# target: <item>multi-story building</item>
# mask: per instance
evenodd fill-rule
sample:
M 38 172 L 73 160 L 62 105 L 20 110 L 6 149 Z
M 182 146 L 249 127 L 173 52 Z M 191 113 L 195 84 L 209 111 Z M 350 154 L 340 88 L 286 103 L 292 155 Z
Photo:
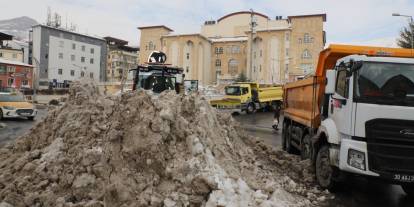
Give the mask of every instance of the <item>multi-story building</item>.
M 24 62 L 24 50 L 21 48 L 18 49 L 12 46 L 10 43 L 14 43 L 12 39 L 13 39 L 13 36 L 3 33 L 0 32 L 0 58 L 7 60 L 13 61 Z
M 89 78 L 98 81 L 105 81 L 106 77 L 106 70 L 107 48 L 105 39 L 78 33 L 59 28 L 52 27 L 44 25 L 37 25 L 32 28 L 30 36 L 30 51 L 33 53 L 29 55 L 33 64 L 36 68 L 36 76 L 39 88 L 57 87 L 59 88 L 68 87 L 70 82 L 83 78 Z
M 20 61 L 15 61 L 3 59 L 0 58 L 0 88 L 6 88 L 8 87 L 20 89 L 25 88 L 32 88 L 33 70 L 33 66 L 31 65 L 25 64 Z
M 128 41 L 123 40 L 111 37 L 103 37 L 107 42 L 108 47 L 107 70 L 106 69 L 107 75 L 106 73 L 107 81 L 114 82 L 118 82 L 122 81 L 123 76 L 125 80 L 132 80 L 132 73 L 129 73 L 129 70 L 137 67 L 138 59 L 139 47 L 134 47 L 128 46 Z
M 250 80 L 257 81 L 261 83 L 278 84 L 297 79 L 312 73 L 316 65 L 319 52 L 323 49 L 325 42 L 325 34 L 323 30 L 323 25 L 326 20 L 326 15 L 322 14 L 281 17 L 281 16 L 271 19 L 266 15 L 255 12 L 243 11 L 226 15 L 215 21 L 206 21 L 202 27 L 200 33 L 192 34 L 172 34 L 173 30 L 163 25 L 157 26 L 139 27 L 141 34 L 140 45 L 141 43 L 140 59 L 141 63 L 145 62 L 151 50 L 163 50 L 167 55 L 167 63 L 184 68 L 186 79 L 198 79 L 202 85 L 231 81 L 237 78 L 243 72 Z

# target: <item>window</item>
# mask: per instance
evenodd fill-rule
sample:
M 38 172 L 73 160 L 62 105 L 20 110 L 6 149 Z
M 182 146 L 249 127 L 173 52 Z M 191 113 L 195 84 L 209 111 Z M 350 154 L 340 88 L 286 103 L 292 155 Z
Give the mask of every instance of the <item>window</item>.
M 85 61 L 85 57 L 81 57 L 81 62 L 84 63 Z
M 239 54 L 240 52 L 240 47 L 238 46 L 232 46 L 232 53 L 235 54 Z
M 304 59 L 308 59 L 312 58 L 312 56 L 308 49 L 305 49 L 302 55 L 303 60 Z
M 302 44 L 302 38 L 299 38 L 298 41 L 299 44 Z
M 288 58 L 289 54 L 289 49 L 286 48 L 285 51 L 285 56 L 287 56 Z
M 14 66 L 7 66 L 7 72 L 11 73 L 15 73 L 16 71 L 16 67 Z
M 74 43 L 72 43 L 72 49 L 75 50 L 76 48 L 76 44 Z
M 286 32 L 285 35 L 285 40 L 288 41 L 290 40 L 290 36 L 289 32 Z
M 17 58 L 17 54 L 15 53 L 13 53 L 12 56 L 13 59 L 16 59 Z
M 229 72 L 232 76 L 237 75 L 238 71 L 238 61 L 234 59 L 231 59 L 229 62 L 229 67 L 228 65 L 229 69 L 228 70 Z
M 90 60 L 90 64 L 94 64 L 94 59 L 92 57 Z
M 63 41 L 59 41 L 59 47 L 63 47 L 62 48 L 64 47 L 64 42 Z
M 155 50 L 155 46 L 153 42 L 151 40 L 148 44 L 148 50 Z
M 63 53 L 59 53 L 58 56 L 59 54 L 59 59 L 63 59 Z
M 186 69 L 186 73 L 189 73 L 189 66 L 187 66 Z
M 71 70 L 70 73 L 71 76 L 75 76 L 75 71 L 73 70 Z
M 93 72 L 90 72 L 90 78 L 93 78 L 94 76 Z
M 219 50 L 219 54 L 223 54 L 223 47 L 220 47 Z
M 348 85 L 349 83 L 347 79 L 347 71 L 343 69 L 344 70 L 339 70 L 337 74 L 336 92 L 337 93 L 343 97 L 346 98 L 348 98 Z
M 311 64 L 301 64 L 301 66 L 300 66 L 303 71 L 304 74 L 306 75 L 312 73 L 313 73 L 313 65 Z
M 259 66 L 259 72 L 263 71 L 262 70 L 262 66 L 260 64 Z
M 71 61 L 75 61 L 75 55 L 71 55 Z
M 91 54 L 94 54 L 94 48 L 91 48 L 90 51 Z
M 262 55 L 262 50 L 260 50 L 260 57 L 262 57 L 263 53 Z
M 84 77 L 85 74 L 82 70 L 81 73 L 81 77 Z
M 58 69 L 58 74 L 61 75 L 63 74 L 63 69 Z
M 12 87 L 14 83 L 14 79 L 13 78 L 9 78 L 8 80 L 8 84 L 9 88 L 11 85 Z
M 3 57 L 3 53 L 0 53 L 0 57 Z
M 215 54 L 219 54 L 219 48 L 217 47 L 215 47 Z
M 189 60 L 190 58 L 190 53 L 186 53 L 186 59 Z
M 254 52 L 253 54 L 254 60 L 256 57 L 256 52 Z
M 83 52 L 84 50 L 85 52 L 85 46 L 83 44 L 81 48 Z
M 4 65 L 0 65 L 0 74 L 2 74 L 6 73 L 7 69 L 5 68 L 8 68 Z M 1 87 L 1 83 L 0 85 Z
M 220 59 L 216 59 L 215 66 L 221 66 L 221 60 Z
M 45 59 L 48 59 L 48 54 L 45 54 Z
M 305 33 L 304 36 L 303 42 L 306 43 L 312 43 L 313 37 L 312 39 L 308 33 Z

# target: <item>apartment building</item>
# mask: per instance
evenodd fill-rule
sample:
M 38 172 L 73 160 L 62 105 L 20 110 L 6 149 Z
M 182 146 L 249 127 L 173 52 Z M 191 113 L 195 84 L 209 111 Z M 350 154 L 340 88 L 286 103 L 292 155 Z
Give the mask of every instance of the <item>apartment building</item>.
M 30 36 L 30 48 L 31 54 L 29 54 L 31 60 L 36 67 L 36 71 L 39 88 L 64 88 L 69 86 L 70 82 L 84 78 L 89 78 L 96 81 L 105 81 L 106 77 L 107 46 L 105 39 L 88 35 L 78 33 L 60 28 L 57 28 L 44 25 L 37 25 L 32 28 Z
M 323 27 L 326 20 L 326 14 L 303 15 L 289 16 L 285 18 L 278 16 L 271 18 L 262 13 L 246 11 L 242 11 L 226 15 L 216 20 L 207 21 L 202 25 L 199 33 L 191 34 L 175 34 L 173 30 L 164 25 L 140 27 L 141 35 L 140 44 L 141 48 L 140 57 L 140 63 L 144 62 L 152 50 L 161 50 L 167 54 L 167 63 L 184 68 L 186 79 L 197 79 L 203 85 L 233 81 L 243 72 L 250 80 L 268 84 L 280 84 L 298 79 L 313 73 L 316 66 L 318 55 L 325 45 L 325 34 Z
M 118 82 L 122 81 L 123 76 L 125 80 L 132 80 L 132 74 L 128 71 L 137 67 L 139 55 L 139 48 L 137 47 L 128 46 L 128 41 L 127 41 L 112 37 L 103 37 L 107 42 L 108 47 L 107 68 L 106 73 L 107 81 L 112 82 Z
M 21 62 L 23 63 L 24 61 L 24 49 L 20 48 L 12 47 L 12 45 L 15 45 L 13 41 L 13 36 L 3 33 L 0 32 L 0 58 L 6 60 Z
M 14 88 L 19 89 L 28 88 L 32 88 L 33 72 L 33 66 L 31 65 L 25 64 L 20 61 L 16 61 L 8 60 L 0 58 L 0 88 Z

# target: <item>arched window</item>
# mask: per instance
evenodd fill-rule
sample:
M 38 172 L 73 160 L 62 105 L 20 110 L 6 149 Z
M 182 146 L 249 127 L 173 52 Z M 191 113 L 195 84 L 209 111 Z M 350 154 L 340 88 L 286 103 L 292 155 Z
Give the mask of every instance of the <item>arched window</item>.
M 238 71 L 238 61 L 234 59 L 230 59 L 229 62 L 228 70 L 231 75 L 233 76 L 237 75 Z
M 309 50 L 307 49 L 305 49 L 302 55 L 303 60 L 304 59 L 308 59 L 312 58 L 312 56 Z
M 220 59 L 216 59 L 215 66 L 221 66 L 221 60 Z

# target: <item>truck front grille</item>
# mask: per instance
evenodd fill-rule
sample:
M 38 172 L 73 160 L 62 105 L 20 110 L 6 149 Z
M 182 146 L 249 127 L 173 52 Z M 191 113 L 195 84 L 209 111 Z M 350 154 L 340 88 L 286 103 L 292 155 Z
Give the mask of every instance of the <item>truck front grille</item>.
M 365 123 L 366 130 L 368 154 L 368 164 L 371 171 L 379 173 L 403 173 L 414 174 L 414 134 L 410 132 L 414 132 L 414 121 L 404 120 L 382 119 L 375 119 Z

